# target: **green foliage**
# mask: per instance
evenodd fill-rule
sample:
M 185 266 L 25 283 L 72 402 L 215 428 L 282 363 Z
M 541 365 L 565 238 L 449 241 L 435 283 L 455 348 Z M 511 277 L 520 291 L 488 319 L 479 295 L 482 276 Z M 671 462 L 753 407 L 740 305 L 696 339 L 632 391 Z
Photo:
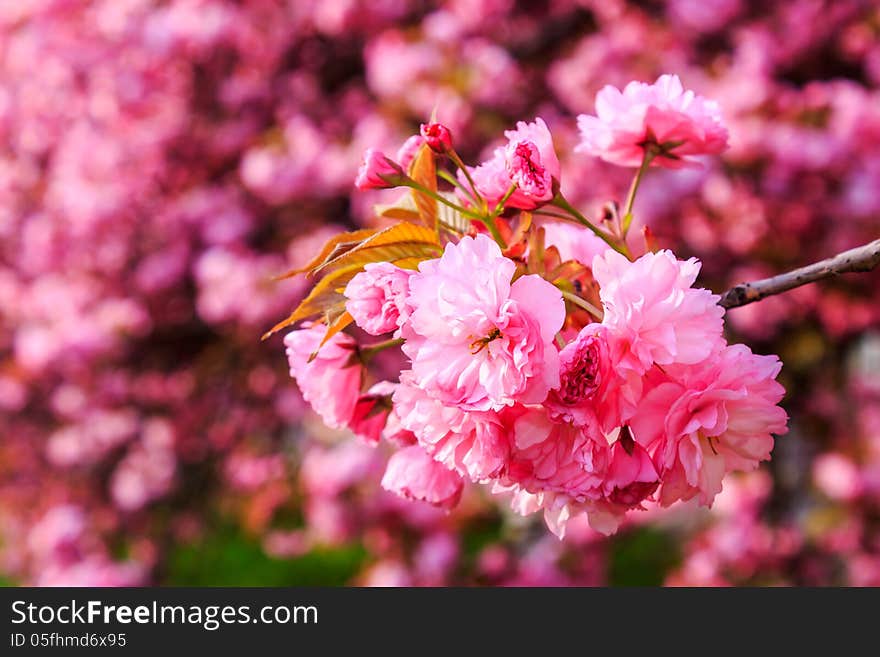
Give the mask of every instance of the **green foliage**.
M 657 528 L 645 527 L 620 534 L 612 539 L 609 549 L 610 558 L 609 577 L 609 584 L 615 586 L 657 586 L 662 585 L 668 572 L 682 561 L 677 539 L 671 533 Z
M 233 527 L 223 526 L 197 543 L 177 546 L 170 552 L 165 576 L 160 584 L 182 586 L 338 586 L 346 584 L 359 570 L 365 557 L 365 552 L 362 546 L 356 544 L 341 548 L 314 550 L 300 557 L 287 559 L 268 556 L 263 550 L 259 542 Z

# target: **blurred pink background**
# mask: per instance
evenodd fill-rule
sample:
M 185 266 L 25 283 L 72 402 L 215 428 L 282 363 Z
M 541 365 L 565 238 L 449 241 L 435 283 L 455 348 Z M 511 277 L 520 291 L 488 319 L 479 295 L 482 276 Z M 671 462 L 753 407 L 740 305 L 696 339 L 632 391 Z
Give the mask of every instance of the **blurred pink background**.
M 880 278 L 877 273 L 840 278 L 729 312 L 730 336 L 781 357 L 792 431 L 778 442 L 772 462 L 753 474 L 730 478 L 714 509 L 642 512 L 612 539 L 575 525 L 564 542 L 472 488 L 452 514 L 392 497 L 378 486 L 387 454 L 327 429 L 307 410 L 288 373 L 280 339 L 258 340 L 303 295 L 306 281 L 271 282 L 270 277 L 303 262 L 334 232 L 371 223 L 370 207 L 387 196 L 355 192 L 352 184 L 361 154 L 370 145 L 393 152 L 435 109 L 467 159 L 476 160 L 516 120 L 543 116 L 556 138 L 566 195 L 590 211 L 625 194 L 630 172 L 575 153 L 577 113 L 590 113 L 599 88 L 676 72 L 687 86 L 720 102 L 731 136 L 731 149 L 702 170 L 650 173 L 635 208 L 666 248 L 704 260 L 702 284 L 718 292 L 737 282 L 779 272 L 879 237 L 880 214 L 880 5 L 870 0 L 643 0 L 448 0 L 18 0 L 0 3 L 0 574 L 6 584 L 65 585 L 215 584 L 473 584 L 880 585 Z

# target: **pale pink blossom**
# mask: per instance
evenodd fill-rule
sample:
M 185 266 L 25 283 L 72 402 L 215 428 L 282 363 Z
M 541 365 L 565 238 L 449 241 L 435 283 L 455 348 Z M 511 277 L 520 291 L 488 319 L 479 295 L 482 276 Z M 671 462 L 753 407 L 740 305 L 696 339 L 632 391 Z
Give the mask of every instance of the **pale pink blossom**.
M 853 461 L 842 454 L 834 453 L 821 454 L 813 463 L 812 472 L 813 480 L 819 489 L 830 498 L 843 502 L 851 502 L 863 494 L 864 484 L 858 467 Z
M 391 416 L 398 418 L 400 427 L 412 433 L 423 448 L 437 460 L 476 481 L 483 481 L 497 475 L 506 464 L 509 454 L 509 441 L 498 414 L 489 412 L 467 412 L 453 406 L 447 406 L 430 396 L 412 381 L 412 372 L 406 371 L 401 373 L 401 384 L 393 394 L 394 411 Z
M 537 223 L 545 230 L 545 245 L 556 247 L 563 262 L 575 260 L 587 267 L 590 267 L 595 256 L 601 255 L 610 248 L 607 243 L 592 232 L 572 223 L 560 221 L 541 221 Z
M 355 181 L 355 186 L 361 190 L 390 188 L 398 185 L 404 174 L 403 170 L 400 165 L 389 158 L 377 149 L 370 148 L 365 153 Z
M 565 309 L 559 289 L 536 275 L 525 275 L 510 283 L 515 269 L 514 262 L 504 257 L 496 243 L 484 234 L 474 238 L 466 237 L 456 244 L 447 244 L 442 258 L 420 263 L 418 272 L 411 277 L 409 303 L 413 311 L 402 332 L 407 341 L 402 348 L 412 362 L 413 382 L 442 403 L 457 406 L 464 410 L 496 410 L 516 403 L 539 403 L 558 382 L 558 352 L 553 340 L 564 319 Z
M 704 289 L 692 287 L 700 270 L 700 263 L 694 258 L 681 262 L 668 250 L 645 254 L 633 262 L 616 252 L 609 250 L 593 260 L 592 273 L 599 284 L 604 313 L 603 324 L 610 328 L 621 348 L 620 365 L 640 373 L 645 372 L 654 364 L 666 365 L 674 363 L 693 364 L 700 362 L 723 345 L 722 330 L 723 309 L 717 305 L 719 297 Z
M 494 207 L 510 190 L 512 185 L 516 185 L 516 189 L 506 202 L 507 207 L 531 210 L 550 201 L 554 197 L 561 173 L 561 168 L 554 148 L 551 134 L 544 121 L 539 116 L 533 123 L 519 122 L 516 129 L 504 131 L 508 141 L 507 145 L 496 149 L 490 159 L 470 171 L 478 192 L 486 199 L 490 207 Z M 459 172 L 459 179 L 466 185 L 466 178 Z
M 284 338 L 291 376 L 297 381 L 304 398 L 321 417 L 327 425 L 333 428 L 346 428 L 352 417 L 361 387 L 362 367 L 357 358 L 357 347 L 355 341 L 344 333 L 337 333 L 319 349 L 320 344 L 326 332 L 326 325 L 316 324 L 291 331 Z M 315 358 L 309 363 L 310 357 L 316 352 Z
M 407 499 L 423 501 L 447 510 L 454 508 L 458 503 L 463 487 L 463 481 L 460 475 L 434 459 L 419 445 L 413 445 L 402 449 L 394 453 L 389 460 L 381 485 L 387 490 Z
M 754 355 L 745 345 L 731 345 L 695 367 L 672 366 L 652 371 L 646 383 L 647 389 L 636 413 L 629 423 L 634 439 L 651 453 L 662 478 L 659 501 L 664 505 L 698 496 L 701 504 L 710 505 L 721 488 L 723 475 L 734 470 L 753 470 L 760 461 L 768 460 L 774 444 L 774 434 L 781 435 L 787 432 L 787 414 L 778 404 L 785 391 L 775 379 L 782 366 L 777 357 Z
M 652 85 L 636 81 L 631 82 L 621 91 L 609 84 L 597 93 L 595 107 L 597 116 L 579 115 L 577 122 L 583 139 L 577 149 L 617 165 L 635 167 L 640 166 L 647 148 L 655 155 L 651 165 L 672 168 L 679 168 L 695 161 L 695 156 L 717 154 L 727 148 L 728 131 L 722 123 L 720 109 L 717 103 L 684 89 L 677 75 L 663 75 Z
M 396 330 L 407 317 L 406 298 L 409 291 L 409 279 L 413 272 L 402 269 L 388 262 L 368 263 L 362 272 L 355 275 L 346 287 L 344 293 L 347 298 L 346 309 L 352 316 L 357 325 L 371 335 L 379 335 Z
M 173 426 L 166 420 L 154 418 L 147 422 L 142 432 L 141 440 L 134 444 L 116 467 L 110 480 L 110 491 L 117 508 L 126 511 L 133 511 L 141 508 L 151 501 L 164 495 L 173 485 L 176 467 Z

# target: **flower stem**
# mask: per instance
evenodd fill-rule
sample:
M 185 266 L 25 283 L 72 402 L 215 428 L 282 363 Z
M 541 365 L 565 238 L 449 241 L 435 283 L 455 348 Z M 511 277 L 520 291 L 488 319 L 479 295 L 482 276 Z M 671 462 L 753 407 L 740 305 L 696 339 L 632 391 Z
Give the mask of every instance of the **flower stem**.
M 601 321 L 604 315 L 601 309 L 600 309 L 574 293 L 563 290 L 561 291 L 563 298 L 593 315 L 597 319 Z
M 483 220 L 483 216 L 477 213 L 467 209 L 451 201 L 440 194 L 423 186 L 409 177 L 403 184 L 422 193 L 459 212 L 463 215 L 478 220 Z
M 409 177 L 403 184 L 429 196 L 430 197 L 457 211 L 463 215 L 484 225 L 492 236 L 502 249 L 505 249 L 507 246 L 500 232 L 494 222 L 494 218 L 485 216 L 467 209 L 452 202 L 438 193 L 423 186 Z
M 551 204 L 564 210 L 570 214 L 578 223 L 588 228 L 596 235 L 612 248 L 628 258 L 630 258 L 629 251 L 625 244 L 618 244 L 611 236 L 591 222 L 567 201 L 560 192 L 551 202 Z
M 472 200 L 477 201 L 473 198 L 473 194 L 465 187 L 453 176 L 449 172 L 442 169 L 437 170 L 437 176 L 453 185 L 456 188 L 460 190 Z
M 377 354 L 384 350 L 402 345 L 405 339 L 399 338 L 397 339 L 390 339 L 385 341 L 363 346 L 359 348 L 359 354 L 363 362 L 367 362 Z
M 506 249 L 507 245 L 500 232 L 495 222 L 495 216 L 491 217 L 481 217 L 476 220 L 480 221 L 485 226 L 502 250 Z
M 504 206 L 507 201 L 513 194 L 517 188 L 516 184 L 512 184 L 505 194 L 503 198 L 499 200 L 493 212 L 492 213 L 491 218 L 493 219 L 500 215 L 503 210 L 504 210 Z
M 632 182 L 628 193 L 623 212 L 621 236 L 625 239 L 633 219 L 633 207 L 639 186 L 644 175 L 656 154 L 652 148 L 646 148 L 644 154 L 642 162 Z
M 483 201 L 482 197 L 477 190 L 475 183 L 467 167 L 461 159 L 457 152 L 453 148 L 446 152 L 448 156 L 452 161 L 464 174 L 473 193 L 474 200 Z

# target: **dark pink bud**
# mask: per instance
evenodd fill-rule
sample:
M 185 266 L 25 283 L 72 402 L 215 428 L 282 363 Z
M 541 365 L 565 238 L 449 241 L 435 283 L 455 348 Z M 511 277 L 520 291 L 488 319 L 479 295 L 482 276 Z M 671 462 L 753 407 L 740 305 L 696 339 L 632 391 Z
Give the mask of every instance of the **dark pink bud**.
M 405 173 L 400 165 L 386 156 L 379 150 L 371 148 L 366 151 L 354 185 L 360 190 L 390 188 L 400 185 Z
M 447 127 L 439 123 L 421 124 L 420 130 L 421 134 L 425 141 L 432 150 L 441 154 L 445 153 L 452 149 L 452 140 L 451 133 Z

